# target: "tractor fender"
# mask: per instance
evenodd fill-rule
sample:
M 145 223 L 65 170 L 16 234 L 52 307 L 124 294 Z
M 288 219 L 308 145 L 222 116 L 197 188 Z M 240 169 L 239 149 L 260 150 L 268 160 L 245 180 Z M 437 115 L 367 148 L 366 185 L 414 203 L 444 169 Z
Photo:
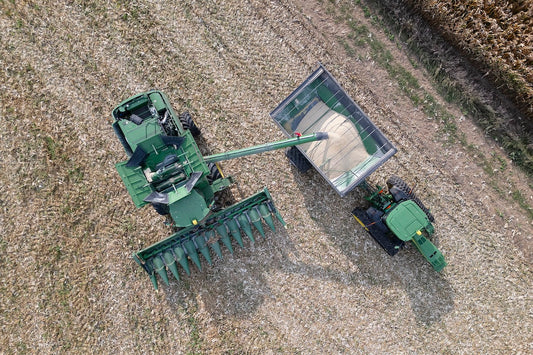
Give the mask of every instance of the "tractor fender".
M 411 198 L 405 192 L 395 186 L 394 186 L 389 189 L 389 192 L 392 196 L 395 202 L 399 202 L 404 200 L 408 200 Z

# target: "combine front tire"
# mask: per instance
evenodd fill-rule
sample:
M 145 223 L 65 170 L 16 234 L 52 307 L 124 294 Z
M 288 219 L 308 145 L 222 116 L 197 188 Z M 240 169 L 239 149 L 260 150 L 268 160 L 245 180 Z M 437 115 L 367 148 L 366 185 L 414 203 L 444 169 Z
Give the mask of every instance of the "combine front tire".
M 154 209 L 157 213 L 161 215 L 165 215 L 169 214 L 169 209 L 168 205 L 160 203 L 152 203 L 152 205 Z
M 208 181 L 211 183 L 217 180 L 222 178 L 222 175 L 219 170 L 216 164 L 214 163 L 209 163 L 208 165 L 210 172 L 208 176 L 207 177 Z
M 387 181 L 387 185 L 390 191 L 391 187 L 395 187 L 400 190 L 406 195 L 407 195 L 409 199 L 415 202 L 426 215 L 430 222 L 434 223 L 434 218 L 430 211 L 424 205 L 421 201 L 407 184 L 398 176 L 392 175 Z
M 201 133 L 200 129 L 197 127 L 188 111 L 186 111 L 179 115 L 179 119 L 182 125 L 185 130 L 190 130 L 190 131 L 193 136 L 194 137 L 198 137 Z

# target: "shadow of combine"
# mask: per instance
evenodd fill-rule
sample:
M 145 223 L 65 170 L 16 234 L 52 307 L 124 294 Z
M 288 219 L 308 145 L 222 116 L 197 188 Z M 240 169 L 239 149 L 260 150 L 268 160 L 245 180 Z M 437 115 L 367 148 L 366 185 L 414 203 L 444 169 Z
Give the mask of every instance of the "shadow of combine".
M 291 253 L 294 249 L 287 232 L 280 223 L 275 222 L 276 231 L 265 230 L 266 237 L 256 236 L 254 244 L 244 236 L 242 248 L 232 239 L 234 254 L 230 253 L 227 249 L 223 250 L 223 258 L 213 257 L 213 264 L 209 267 L 206 262 L 201 270 L 191 267 L 191 275 L 183 277 L 180 281 L 171 280 L 170 286 L 159 287 L 164 293 L 170 306 L 176 308 L 186 299 L 200 301 L 204 309 L 216 318 L 223 316 L 239 318 L 246 318 L 262 304 L 264 299 L 272 296 L 266 277 L 270 270 L 284 268 L 287 258 L 286 253 Z

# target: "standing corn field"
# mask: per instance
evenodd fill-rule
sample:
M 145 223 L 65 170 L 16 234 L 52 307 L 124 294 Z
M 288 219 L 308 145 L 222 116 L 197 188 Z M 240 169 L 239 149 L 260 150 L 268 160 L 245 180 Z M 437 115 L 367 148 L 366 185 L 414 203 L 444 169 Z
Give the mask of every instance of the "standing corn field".
M 455 1 L 447 2 L 431 0 L 408 0 L 412 5 L 420 12 L 427 21 L 442 31 L 445 37 L 485 70 L 488 76 L 511 97 L 529 119 L 533 120 L 533 1 L 529 0 L 506 1 L 500 0 L 491 0 Z

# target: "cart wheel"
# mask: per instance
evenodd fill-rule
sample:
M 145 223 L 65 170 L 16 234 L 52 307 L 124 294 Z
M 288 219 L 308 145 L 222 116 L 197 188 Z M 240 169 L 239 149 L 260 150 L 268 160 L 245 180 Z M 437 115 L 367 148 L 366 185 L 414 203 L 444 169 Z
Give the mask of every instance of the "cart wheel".
M 296 147 L 297 146 L 293 146 L 286 151 L 286 155 L 292 164 L 297 168 L 300 173 L 304 173 L 308 171 L 312 166 L 311 164 L 307 159 Z
M 215 163 L 209 163 L 208 165 L 210 172 L 207 178 L 210 183 L 221 178 L 222 178 L 222 176 Z
M 191 134 L 195 137 L 199 136 L 201 133 L 200 129 L 197 126 L 192 119 L 191 114 L 187 111 L 186 111 L 179 115 L 179 119 L 182 125 L 185 130 L 190 130 Z
M 430 222 L 434 222 L 434 218 L 430 211 L 424 205 L 421 201 L 412 190 L 400 177 L 393 175 L 387 181 L 387 185 L 390 191 L 391 187 L 396 187 L 408 196 L 408 198 L 415 202 L 426 215 Z

